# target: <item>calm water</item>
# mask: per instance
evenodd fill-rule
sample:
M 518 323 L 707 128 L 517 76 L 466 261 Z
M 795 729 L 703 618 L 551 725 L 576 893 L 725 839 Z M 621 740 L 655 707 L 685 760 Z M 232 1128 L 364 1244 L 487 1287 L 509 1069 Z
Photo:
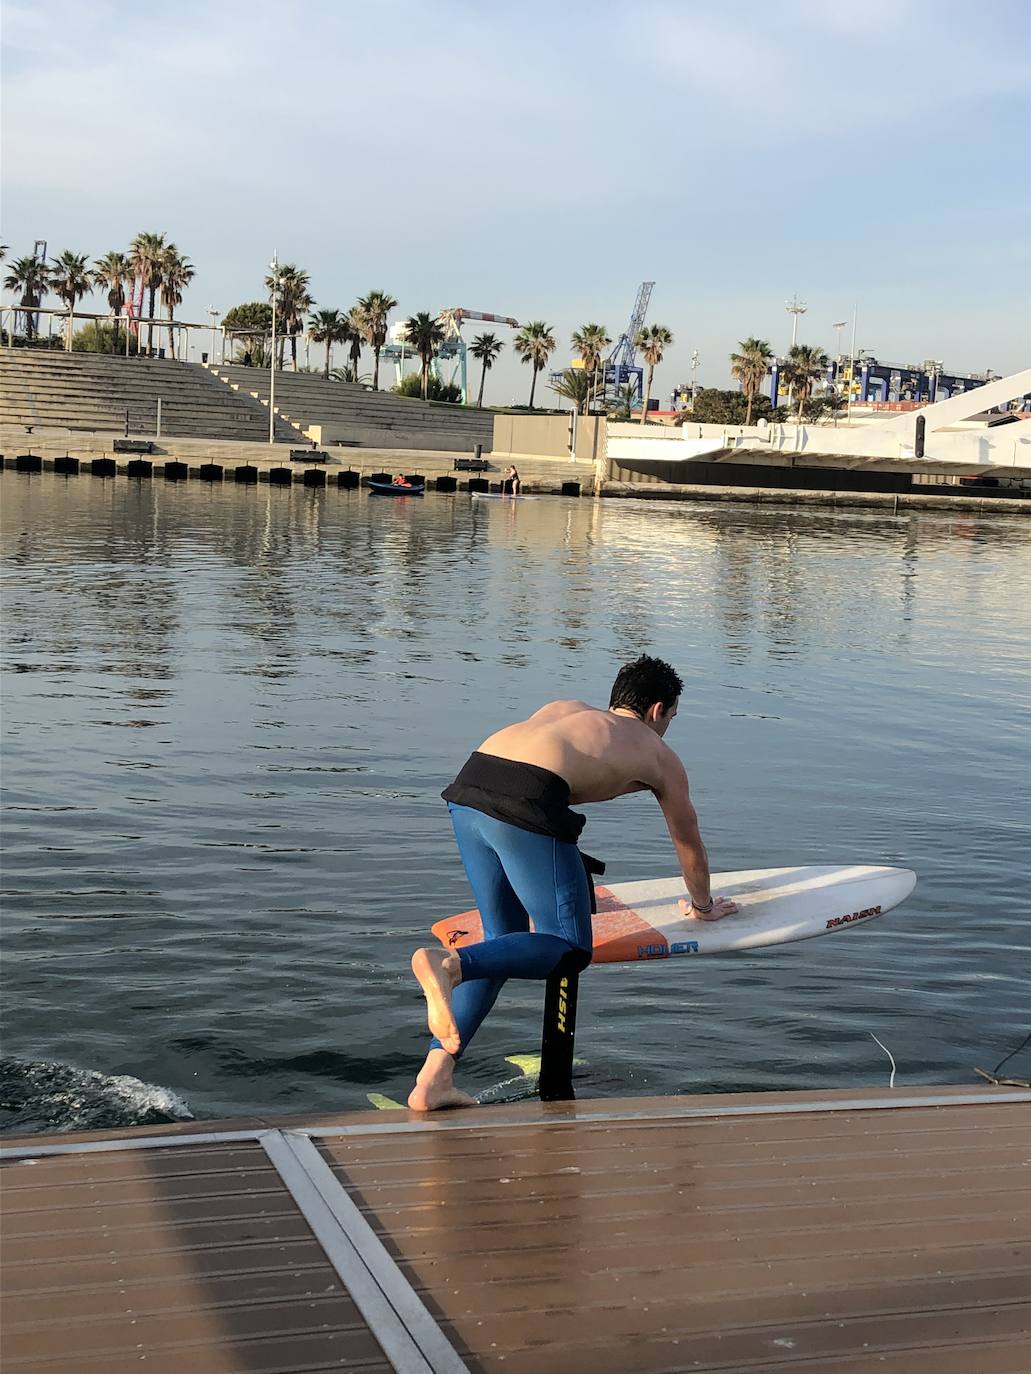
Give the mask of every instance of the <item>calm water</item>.
M 370 1089 L 402 1097 L 424 1050 L 422 1011 L 406 963 L 432 920 L 470 904 L 439 791 L 485 734 L 558 695 L 603 700 L 618 664 L 646 649 L 679 665 L 687 691 L 668 741 L 685 756 L 714 869 L 856 861 L 904 864 L 919 872 L 916 894 L 887 919 L 840 936 L 746 956 L 600 969 L 584 978 L 579 1028 L 580 1096 L 887 1084 L 888 1063 L 871 1032 L 895 1054 L 899 1085 L 973 1081 L 972 1065 L 992 1066 L 1031 1029 L 1028 753 L 1031 526 L 1019 519 L 549 500 L 512 505 L 439 495 L 398 502 L 361 494 L 4 475 L 1 480 L 5 560 L 4 767 L 5 1055 L 1 1093 L 6 1129 L 49 1129 L 247 1112 L 358 1109 Z M 657 806 L 638 796 L 591 810 L 584 846 L 609 861 L 608 882 L 676 871 Z M 502 1099 L 530 1091 L 504 1056 L 538 1049 L 540 988 L 511 984 L 467 1059 L 465 1083 Z M 1029 1075 L 1027 1051 L 1008 1069 Z

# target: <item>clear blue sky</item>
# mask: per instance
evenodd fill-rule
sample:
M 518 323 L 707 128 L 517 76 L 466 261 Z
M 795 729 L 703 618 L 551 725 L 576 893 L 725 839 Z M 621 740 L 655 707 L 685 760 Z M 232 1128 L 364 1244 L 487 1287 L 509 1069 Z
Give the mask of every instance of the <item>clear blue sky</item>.
M 796 292 L 809 304 L 798 337 L 834 349 L 833 323 L 859 310 L 858 344 L 890 362 L 940 358 L 955 369 L 1013 371 L 1031 362 L 1028 301 L 1031 261 L 1031 4 L 1028 0 L 847 0 L 607 3 L 339 0 L 180 0 L 174 6 L 111 0 L 5 0 L 3 237 L 17 256 L 36 240 L 94 255 L 125 246 L 137 230 L 163 230 L 197 265 L 184 316 L 255 298 L 272 249 L 309 270 L 318 305 L 346 307 L 372 286 L 392 291 L 403 314 L 458 305 L 552 323 L 566 361 L 570 330 L 589 319 L 622 330 L 641 279 L 656 280 L 650 319 L 671 327 L 677 341 L 656 376 L 660 396 L 689 375 L 690 350 L 699 349 L 701 384 L 727 385 L 727 353 L 749 332 L 768 337 L 779 352 L 791 341 L 785 301 Z M 524 399 L 530 376 L 508 354 L 489 383 L 488 400 Z

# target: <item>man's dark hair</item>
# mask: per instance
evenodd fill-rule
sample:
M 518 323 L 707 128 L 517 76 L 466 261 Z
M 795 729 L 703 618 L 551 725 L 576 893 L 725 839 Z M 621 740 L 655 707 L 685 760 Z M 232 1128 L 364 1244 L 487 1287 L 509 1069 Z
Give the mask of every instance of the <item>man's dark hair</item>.
M 653 703 L 661 702 L 664 712 L 668 712 L 676 702 L 683 689 L 683 683 L 673 668 L 662 660 L 646 655 L 642 655 L 637 659 L 622 666 L 617 675 L 611 691 L 609 707 L 630 709 L 643 718 Z

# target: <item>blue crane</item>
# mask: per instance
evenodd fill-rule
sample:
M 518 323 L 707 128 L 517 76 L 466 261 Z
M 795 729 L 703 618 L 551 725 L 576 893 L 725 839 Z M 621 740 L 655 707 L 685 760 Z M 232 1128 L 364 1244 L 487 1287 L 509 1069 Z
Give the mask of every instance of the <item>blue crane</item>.
M 604 381 L 606 392 L 613 391 L 628 383 L 633 384 L 639 397 L 643 390 L 643 369 L 636 365 L 636 340 L 644 324 L 651 295 L 655 282 L 645 281 L 639 287 L 629 323 L 619 338 L 604 364 Z

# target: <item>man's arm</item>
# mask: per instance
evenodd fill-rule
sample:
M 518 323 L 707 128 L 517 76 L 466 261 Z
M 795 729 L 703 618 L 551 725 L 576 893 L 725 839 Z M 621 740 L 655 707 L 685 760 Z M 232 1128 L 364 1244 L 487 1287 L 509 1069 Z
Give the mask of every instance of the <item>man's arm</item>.
M 678 756 L 664 745 L 659 785 L 653 789 L 663 813 L 682 871 L 691 901 L 682 901 L 681 905 L 688 913 L 702 919 L 715 920 L 737 911 L 736 904 L 725 898 L 714 898 L 711 893 L 708 856 L 701 838 L 696 811 L 690 798 L 687 774 Z

